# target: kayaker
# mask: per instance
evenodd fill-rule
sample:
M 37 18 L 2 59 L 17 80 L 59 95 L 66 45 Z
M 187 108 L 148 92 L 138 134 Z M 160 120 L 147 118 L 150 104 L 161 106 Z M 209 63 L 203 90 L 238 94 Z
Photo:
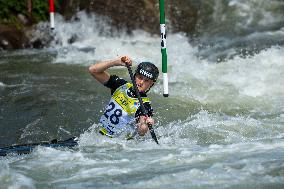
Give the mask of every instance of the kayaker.
M 123 56 L 115 59 L 103 61 L 92 65 L 89 67 L 89 71 L 94 78 L 105 86 L 109 88 L 112 96 L 107 106 L 103 115 L 101 116 L 100 121 L 101 128 L 99 128 L 99 132 L 104 135 L 111 137 L 117 136 L 124 132 L 129 136 L 134 136 L 137 132 L 140 136 L 144 136 L 148 130 L 148 124 L 154 125 L 153 114 L 153 110 L 151 106 L 151 102 L 146 93 L 150 90 L 157 80 L 159 74 L 159 70 L 153 63 L 149 62 L 141 62 L 138 66 L 135 72 L 134 78 L 141 97 L 147 113 L 147 115 L 143 115 L 137 98 L 135 92 L 133 88 L 133 84 L 115 75 L 110 75 L 107 71 L 110 67 L 132 65 L 132 59 L 128 56 Z

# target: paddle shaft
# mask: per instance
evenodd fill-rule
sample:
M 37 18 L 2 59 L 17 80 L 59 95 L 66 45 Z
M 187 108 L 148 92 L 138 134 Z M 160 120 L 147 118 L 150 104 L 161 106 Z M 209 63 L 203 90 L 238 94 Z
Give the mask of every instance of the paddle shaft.
M 133 73 L 131 68 L 130 65 L 126 64 L 131 80 L 137 97 L 139 101 L 142 112 L 142 114 L 146 116 L 147 114 L 146 115 L 146 110 L 144 106 L 143 102 L 137 87 Z M 153 128 L 151 124 L 147 124 L 151 135 L 154 141 L 158 144 L 160 143 L 158 141 L 156 135 Z

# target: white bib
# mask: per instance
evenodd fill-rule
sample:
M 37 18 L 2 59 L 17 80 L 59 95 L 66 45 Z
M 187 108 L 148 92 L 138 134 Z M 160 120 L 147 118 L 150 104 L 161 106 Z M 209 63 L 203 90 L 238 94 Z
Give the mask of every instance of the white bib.
M 130 125 L 128 124 L 135 123 L 135 114 L 138 109 L 140 106 L 138 98 L 134 98 L 129 96 L 127 92 L 133 85 L 129 83 L 127 83 L 116 89 L 105 111 L 100 120 L 100 121 L 103 125 L 103 126 L 107 131 L 109 135 L 114 135 L 118 134 L 122 132 L 131 132 L 135 131 L 135 127 L 132 125 L 134 124 Z M 145 97 L 142 97 L 142 99 L 143 103 L 148 102 L 150 102 L 149 98 Z

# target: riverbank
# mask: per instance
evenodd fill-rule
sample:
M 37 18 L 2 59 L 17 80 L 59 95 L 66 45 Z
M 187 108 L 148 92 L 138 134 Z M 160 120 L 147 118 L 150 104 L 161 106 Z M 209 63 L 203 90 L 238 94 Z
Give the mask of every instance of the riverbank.
M 63 16 L 65 20 L 72 20 L 76 19 L 76 12 L 84 10 L 89 14 L 95 14 L 103 18 L 111 27 L 111 33 L 114 31 L 125 31 L 129 34 L 138 29 L 143 30 L 151 34 L 159 34 L 159 5 L 157 1 L 153 0 L 125 0 L 117 1 L 91 0 L 81 1 L 77 0 L 71 1 L 66 1 L 64 0 L 56 3 L 56 14 L 59 14 Z M 38 36 L 37 31 L 37 24 L 40 22 L 44 22 L 48 23 L 48 4 L 39 3 L 38 0 L 32 0 L 32 10 L 28 9 L 27 5 L 21 3 L 18 8 L 13 7 L 12 1 L 3 5 L 9 16 L 6 18 L 0 19 L 0 49 L 4 50 L 28 48 L 42 48 L 46 46 L 51 42 L 53 38 L 49 36 L 49 31 L 44 32 L 45 35 Z M 194 33 L 197 20 L 197 7 L 188 2 L 185 2 L 181 0 L 168 2 L 166 8 L 167 22 L 170 24 L 168 30 L 175 32 L 184 32 L 190 34 Z M 43 29 L 48 30 L 47 26 Z

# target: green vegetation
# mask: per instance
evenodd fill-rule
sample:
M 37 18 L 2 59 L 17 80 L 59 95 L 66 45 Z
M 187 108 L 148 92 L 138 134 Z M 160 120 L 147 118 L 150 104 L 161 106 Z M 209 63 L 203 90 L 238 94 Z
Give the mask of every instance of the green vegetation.
M 21 14 L 25 16 L 32 22 L 36 22 L 49 19 L 48 18 L 49 10 L 49 4 L 47 0 L 32 0 L 32 11 L 31 18 L 28 12 L 27 1 L 28 0 L 0 0 L 0 23 L 7 24 L 15 25 L 17 27 L 21 27 L 22 25 L 18 18 L 18 15 Z
M 33 5 L 32 14 L 36 21 L 47 20 L 49 17 L 49 5 L 47 0 L 46 1 L 40 0 L 33 0 Z

